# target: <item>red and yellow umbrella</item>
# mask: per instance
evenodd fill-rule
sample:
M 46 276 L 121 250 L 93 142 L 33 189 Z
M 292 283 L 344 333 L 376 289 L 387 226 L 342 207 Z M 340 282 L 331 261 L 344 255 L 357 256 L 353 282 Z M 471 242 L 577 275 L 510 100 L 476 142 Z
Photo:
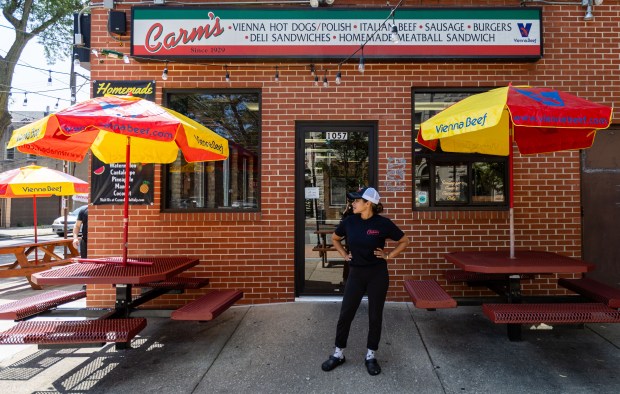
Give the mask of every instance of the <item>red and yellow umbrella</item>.
M 129 186 L 130 163 L 170 163 L 176 160 L 180 149 L 187 162 L 214 161 L 227 159 L 228 155 L 228 144 L 227 140 L 199 123 L 179 113 L 139 97 L 106 95 L 79 103 L 14 131 L 7 148 L 16 147 L 21 152 L 75 162 L 81 162 L 89 150 L 104 163 L 114 163 L 125 162 L 124 231 L 123 263 L 127 263 Z
M 593 143 L 597 130 L 604 129 L 610 126 L 613 111 L 611 107 L 595 103 L 561 91 L 545 88 L 506 86 L 470 96 L 454 104 L 421 124 L 416 142 L 433 150 L 440 144 L 442 150 L 447 152 L 476 153 L 509 156 L 510 186 L 510 255 L 514 258 L 513 175 L 512 153 L 513 141 L 517 145 L 521 154 L 535 154 L 589 148 Z
M 37 197 L 63 196 L 88 193 L 89 186 L 87 182 L 65 173 L 45 167 L 33 165 L 19 168 L 0 173 L 0 198 L 33 198 L 34 232 L 35 242 L 37 242 L 37 210 L 36 201 Z

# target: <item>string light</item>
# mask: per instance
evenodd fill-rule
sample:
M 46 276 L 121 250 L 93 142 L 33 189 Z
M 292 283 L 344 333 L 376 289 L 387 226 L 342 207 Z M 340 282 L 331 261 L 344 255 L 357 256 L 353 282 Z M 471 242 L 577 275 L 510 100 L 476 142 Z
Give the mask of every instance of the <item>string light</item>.
M 27 94 L 25 91 L 24 95 L 23 106 L 26 107 L 28 105 Z
M 164 70 L 163 70 L 162 74 L 162 78 L 164 81 L 168 79 L 168 61 L 166 61 Z
M 54 108 L 57 109 L 59 108 L 59 103 L 60 99 L 58 98 Z
M 48 70 L 49 73 L 47 82 L 48 86 L 51 86 L 52 84 L 52 77 L 51 70 Z
M 360 73 L 364 73 L 365 69 L 365 63 L 363 49 L 364 48 L 362 45 L 361 50 L 361 55 L 358 66 L 358 70 Z
M 357 52 L 361 51 L 361 56 L 359 57 L 358 70 L 361 74 L 365 72 L 365 66 L 364 47 L 377 33 L 380 30 L 378 29 L 363 43 L 361 43 L 359 49 L 354 52 L 348 57 L 338 63 L 338 70 L 336 75 L 335 82 L 339 86 L 342 82 L 341 64 L 345 63 L 355 56 Z M 141 56 L 129 56 L 117 51 L 105 49 L 98 50 L 93 48 L 88 48 L 94 56 L 98 58 L 100 54 L 110 57 L 115 57 L 121 59 L 126 63 L 130 63 L 130 59 L 159 60 Z M 391 35 L 390 37 L 392 42 L 397 43 L 401 40 L 398 32 L 398 28 L 395 22 L 395 12 L 404 0 L 400 0 L 398 4 L 392 10 L 387 19 L 392 18 Z M 315 63 L 309 65 L 311 75 L 314 76 L 314 85 L 318 87 L 319 78 Z M 167 81 L 169 72 L 168 65 L 169 61 L 165 61 L 165 67 L 162 73 L 162 79 Z M 230 74 L 228 65 L 224 65 L 226 82 L 230 82 Z M 274 81 L 279 82 L 279 66 L 275 65 Z M 324 74 L 323 83 L 326 88 L 329 84 L 327 77 L 327 69 L 324 69 Z M 81 65 L 78 54 L 74 52 L 74 65 Z M 48 81 L 48 85 L 51 81 L 51 70 L 47 70 L 49 74 Z M 75 97 L 75 93 L 72 93 L 72 101 Z M 56 108 L 60 99 L 57 98 Z M 385 20 L 381 26 L 385 26 Z M 221 65 L 215 65 L 221 67 Z M 25 101 L 27 102 L 26 96 Z
M 391 36 L 391 40 L 393 43 L 397 43 L 401 40 L 400 39 L 398 32 L 398 29 L 395 22 L 395 8 L 392 12 L 392 23 Z

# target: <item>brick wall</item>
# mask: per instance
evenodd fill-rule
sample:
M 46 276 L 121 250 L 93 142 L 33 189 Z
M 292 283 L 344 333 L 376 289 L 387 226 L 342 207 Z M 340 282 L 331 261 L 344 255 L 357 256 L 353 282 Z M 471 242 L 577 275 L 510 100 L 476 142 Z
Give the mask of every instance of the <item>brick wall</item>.
M 448 251 L 507 248 L 509 243 L 508 211 L 452 211 L 412 212 L 411 102 L 412 88 L 441 87 L 496 87 L 510 83 L 558 88 L 607 105 L 617 105 L 620 75 L 617 71 L 620 10 L 610 1 L 594 9 L 595 21 L 582 21 L 586 9 L 577 5 L 547 5 L 543 6 L 544 58 L 536 63 L 488 62 L 430 62 L 366 63 L 366 73 L 358 74 L 355 61 L 342 66 L 342 86 L 333 84 L 337 62 L 316 64 L 318 69 L 330 68 L 330 87 L 315 87 L 307 63 L 263 62 L 230 62 L 231 83 L 225 83 L 223 67 L 212 66 L 213 61 L 169 63 L 169 80 L 161 80 L 163 62 L 135 61 L 125 65 L 121 60 L 92 58 L 92 80 L 125 79 L 156 80 L 158 103 L 165 89 L 194 88 L 252 88 L 262 90 L 261 212 L 257 213 L 198 213 L 176 214 L 160 212 L 161 169 L 156 166 L 154 206 L 131 206 L 129 254 L 165 255 L 177 253 L 198 256 L 202 264 L 191 272 L 211 277 L 211 288 L 235 288 L 245 291 L 244 303 L 268 303 L 294 301 L 294 134 L 296 121 L 331 120 L 361 120 L 379 122 L 379 191 L 386 176 L 388 156 L 407 158 L 407 189 L 402 192 L 382 192 L 387 216 L 393 218 L 412 240 L 412 246 L 390 266 L 391 284 L 388 300 L 403 301 L 408 299 L 402 285 L 405 278 L 433 278 L 442 281 L 441 271 L 452 268 L 441 256 Z M 515 218 L 516 248 L 531 248 L 579 257 L 581 252 L 580 185 L 579 156 L 576 151 L 524 157 L 515 148 Z M 90 210 L 91 230 L 89 252 L 91 256 L 119 255 L 122 241 L 122 206 L 97 206 Z M 129 43 L 113 40 L 106 32 L 106 12 L 93 8 L 92 46 L 129 52 Z M 519 6 L 519 1 L 426 1 L 407 1 L 406 7 L 453 6 Z M 104 285 L 89 289 L 89 303 L 94 306 L 109 305 L 113 302 L 113 291 Z M 550 276 L 525 286 L 525 291 L 556 293 L 555 278 Z M 195 297 L 197 292 L 157 299 L 157 305 L 178 305 Z M 452 284 L 446 287 L 453 296 L 472 296 L 482 294 L 475 290 Z M 357 5 L 383 7 L 385 2 L 337 0 L 337 6 Z M 280 72 L 280 83 L 273 81 L 276 63 Z

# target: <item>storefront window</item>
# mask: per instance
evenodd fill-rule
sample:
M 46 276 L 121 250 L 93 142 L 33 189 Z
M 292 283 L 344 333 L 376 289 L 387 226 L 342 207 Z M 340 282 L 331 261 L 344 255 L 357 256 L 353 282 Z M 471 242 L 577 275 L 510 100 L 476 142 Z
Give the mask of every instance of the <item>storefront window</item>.
M 180 154 L 176 161 L 165 168 L 166 185 L 165 192 L 165 209 L 212 210 L 257 210 L 259 201 L 260 129 L 261 125 L 260 104 L 260 93 L 255 91 L 200 91 L 198 92 L 170 92 L 167 97 L 167 106 L 187 116 L 208 127 L 229 141 L 229 158 L 224 161 L 199 163 L 187 163 Z
M 507 206 L 507 191 L 505 187 L 508 183 L 507 157 L 475 154 L 459 154 L 444 152 L 439 147 L 437 151 L 432 151 L 416 143 L 414 155 L 415 170 L 414 183 L 415 209 L 487 209 Z M 478 91 L 469 90 L 467 91 L 414 91 L 414 127 L 417 132 L 421 123 L 450 105 Z

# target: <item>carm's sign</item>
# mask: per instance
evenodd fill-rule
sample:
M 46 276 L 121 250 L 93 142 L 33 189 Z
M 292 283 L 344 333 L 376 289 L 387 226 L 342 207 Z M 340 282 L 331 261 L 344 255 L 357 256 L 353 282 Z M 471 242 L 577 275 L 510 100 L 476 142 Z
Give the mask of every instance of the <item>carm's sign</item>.
M 399 8 L 390 19 L 390 9 L 337 9 L 294 9 L 164 8 L 150 8 L 134 7 L 132 11 L 132 37 L 131 55 L 136 56 L 172 58 L 178 57 L 205 58 L 345 58 L 355 53 L 357 58 L 361 55 L 360 46 L 363 45 L 363 55 L 367 58 L 417 58 L 421 59 L 468 58 L 506 58 L 517 60 L 533 61 L 542 57 L 542 10 L 538 8 Z M 399 43 L 392 42 L 392 24 L 397 26 Z

